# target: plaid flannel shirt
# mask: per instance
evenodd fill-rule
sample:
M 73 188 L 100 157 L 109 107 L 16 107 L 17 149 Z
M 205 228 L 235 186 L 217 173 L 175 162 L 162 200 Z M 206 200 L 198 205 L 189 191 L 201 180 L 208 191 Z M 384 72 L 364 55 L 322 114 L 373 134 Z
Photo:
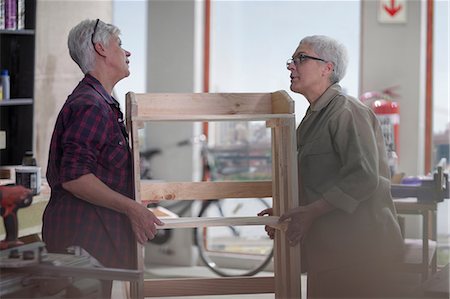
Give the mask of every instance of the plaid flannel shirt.
M 91 173 L 112 189 L 128 197 L 133 198 L 133 186 L 132 161 L 123 120 L 123 115 L 116 100 L 109 95 L 100 83 L 93 77 L 87 74 L 70 95 L 59 113 L 51 140 L 47 173 L 47 179 L 51 189 L 51 197 L 43 216 L 43 238 L 50 252 L 65 252 L 68 246 L 81 246 L 105 266 L 120 268 L 132 268 L 136 265 L 134 260 L 136 243 L 129 220 L 125 215 L 110 209 L 94 205 L 75 196 L 62 188 L 62 183 L 76 179 L 81 176 Z

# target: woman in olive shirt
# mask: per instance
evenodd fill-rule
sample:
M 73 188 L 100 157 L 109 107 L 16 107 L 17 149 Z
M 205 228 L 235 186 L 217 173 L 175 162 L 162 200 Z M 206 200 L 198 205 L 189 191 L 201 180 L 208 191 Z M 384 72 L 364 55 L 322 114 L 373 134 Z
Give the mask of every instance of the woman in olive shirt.
M 396 213 L 390 193 L 390 177 L 387 157 L 382 133 L 376 117 L 370 109 L 354 98 L 345 94 L 338 83 L 344 75 L 347 64 L 346 50 L 340 43 L 326 36 L 311 36 L 303 39 L 287 64 L 291 81 L 291 90 L 304 95 L 310 104 L 305 116 L 297 130 L 299 197 L 300 206 L 289 211 L 280 217 L 280 221 L 290 220 L 286 235 L 292 246 L 301 241 L 302 256 L 302 269 L 308 271 L 308 298 L 356 298 L 389 296 L 388 279 L 393 264 L 401 260 L 403 244 Z M 269 210 L 261 211 L 260 215 L 273 213 Z M 267 227 L 269 235 L 273 237 L 273 231 Z

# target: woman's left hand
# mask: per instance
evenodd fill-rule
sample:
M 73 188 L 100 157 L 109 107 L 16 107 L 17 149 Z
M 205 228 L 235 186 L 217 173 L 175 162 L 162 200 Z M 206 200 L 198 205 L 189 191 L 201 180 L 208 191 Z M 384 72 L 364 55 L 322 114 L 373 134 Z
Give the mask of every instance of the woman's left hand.
M 279 222 L 282 222 L 286 220 L 290 220 L 286 234 L 291 246 L 294 246 L 298 244 L 298 242 L 303 242 L 309 230 L 315 219 L 335 209 L 335 208 L 323 199 L 320 199 L 310 204 L 303 206 L 296 207 L 290 210 L 284 214 L 279 218 Z
M 290 210 L 284 214 L 279 218 L 279 222 L 289 220 L 288 225 L 286 232 L 286 236 L 289 241 L 291 246 L 294 246 L 303 241 L 313 222 L 316 217 L 309 205 L 305 206 L 301 206 L 294 208 Z

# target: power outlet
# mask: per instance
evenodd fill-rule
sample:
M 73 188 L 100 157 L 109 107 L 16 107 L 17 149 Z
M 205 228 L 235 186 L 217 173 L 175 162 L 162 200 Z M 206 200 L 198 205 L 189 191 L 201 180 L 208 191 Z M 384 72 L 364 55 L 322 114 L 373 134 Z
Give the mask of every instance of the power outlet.
M 6 149 L 6 131 L 0 131 L 0 149 Z

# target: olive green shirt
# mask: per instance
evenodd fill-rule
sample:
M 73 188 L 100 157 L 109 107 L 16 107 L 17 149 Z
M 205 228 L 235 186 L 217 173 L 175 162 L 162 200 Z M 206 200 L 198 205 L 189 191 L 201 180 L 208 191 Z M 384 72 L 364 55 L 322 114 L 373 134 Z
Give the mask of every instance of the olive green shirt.
M 297 130 L 297 138 L 300 205 L 306 205 L 322 198 L 334 207 L 334 210 L 316 219 L 310 229 L 302 247 L 303 254 L 306 254 L 304 263 L 308 271 L 320 271 L 366 261 L 389 262 L 401 258 L 403 243 L 395 209 L 390 192 L 390 176 L 383 136 L 377 118 L 369 108 L 350 96 L 344 94 L 337 83 L 328 88 L 320 98 L 309 107 L 306 114 Z

